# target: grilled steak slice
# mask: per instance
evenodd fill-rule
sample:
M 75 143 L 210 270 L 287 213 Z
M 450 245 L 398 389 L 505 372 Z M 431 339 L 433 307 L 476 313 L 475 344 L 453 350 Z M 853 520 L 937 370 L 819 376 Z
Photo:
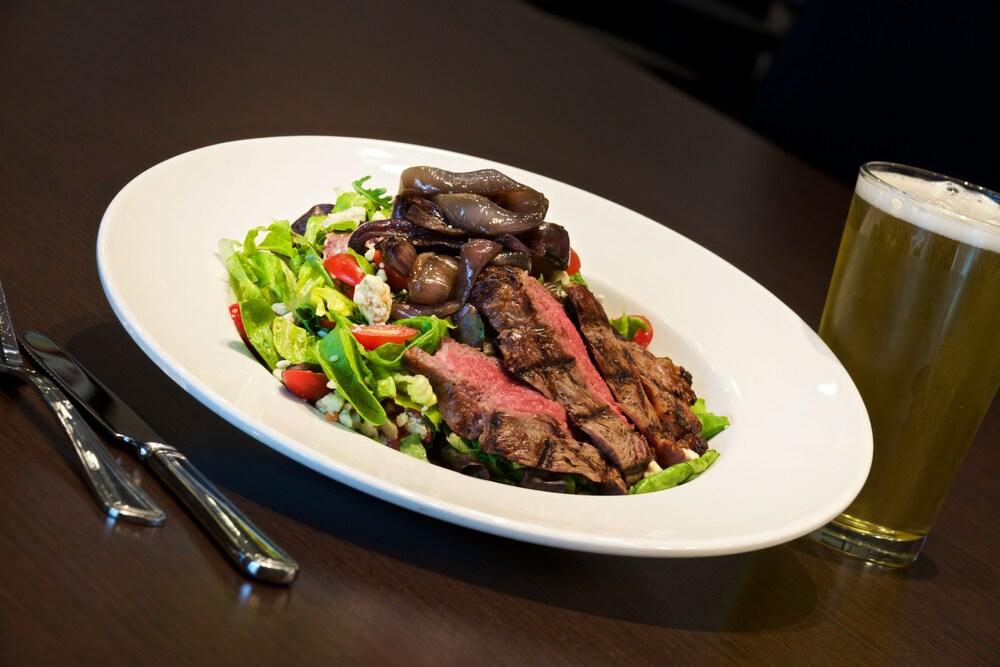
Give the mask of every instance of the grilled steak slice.
M 686 449 L 701 455 L 708 448 L 701 434 L 701 423 L 688 407 L 696 398 L 691 386 L 691 375 L 668 358 L 658 358 L 634 342 L 621 340 L 610 326 L 605 310 L 589 290 L 579 284 L 566 287 L 568 304 L 575 315 L 581 332 L 596 363 L 623 411 L 636 426 L 656 453 L 657 462 L 664 467 L 687 459 Z
M 625 487 L 621 475 L 607 464 L 598 450 L 571 437 L 564 409 L 530 388 L 518 383 L 506 374 L 496 360 L 475 349 L 446 338 L 433 356 L 418 348 L 410 348 L 404 355 L 404 364 L 412 371 L 425 375 L 433 386 L 445 421 L 456 434 L 471 440 L 479 440 L 483 452 L 496 454 L 525 466 L 556 473 L 577 474 L 601 486 L 605 493 L 624 493 Z
M 621 470 L 628 484 L 640 479 L 653 455 L 642 438 L 636 433 L 620 411 L 607 386 L 590 359 L 583 341 L 562 307 L 540 282 L 532 278 L 523 270 L 512 267 L 487 267 L 480 275 L 471 297 L 472 301 L 497 332 L 504 365 L 508 370 L 566 409 L 571 423 L 586 434 L 610 461 Z

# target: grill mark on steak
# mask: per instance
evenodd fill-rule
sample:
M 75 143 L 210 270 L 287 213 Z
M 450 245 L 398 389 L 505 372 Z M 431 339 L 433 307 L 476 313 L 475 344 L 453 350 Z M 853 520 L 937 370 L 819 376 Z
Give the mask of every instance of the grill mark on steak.
M 579 475 L 601 486 L 603 493 L 625 493 L 624 481 L 618 471 L 609 466 L 598 450 L 588 443 L 579 442 L 570 435 L 565 410 L 529 387 L 519 384 L 504 372 L 498 361 L 475 349 L 445 338 L 433 356 L 418 348 L 411 348 L 404 353 L 403 360 L 408 369 L 426 376 L 435 390 L 443 419 L 454 432 L 466 439 L 479 441 L 482 451 L 499 455 L 524 466 L 550 472 Z
M 512 267 L 488 267 L 481 273 L 471 296 L 471 301 L 497 331 L 504 365 L 508 370 L 566 409 L 571 423 L 590 438 L 610 462 L 620 469 L 629 484 L 640 478 L 652 457 L 649 447 L 622 414 L 608 387 L 592 363 L 582 339 L 562 307 L 546 289 L 523 270 Z
M 621 409 L 636 426 L 656 453 L 657 463 L 664 466 L 686 460 L 685 448 L 702 455 L 707 449 L 707 444 L 701 434 L 701 423 L 688 407 L 697 399 L 691 385 L 691 374 L 668 358 L 655 356 L 634 342 L 621 340 L 610 326 L 605 310 L 590 291 L 583 286 L 571 285 L 566 288 L 568 303 L 597 366 L 604 376 Z

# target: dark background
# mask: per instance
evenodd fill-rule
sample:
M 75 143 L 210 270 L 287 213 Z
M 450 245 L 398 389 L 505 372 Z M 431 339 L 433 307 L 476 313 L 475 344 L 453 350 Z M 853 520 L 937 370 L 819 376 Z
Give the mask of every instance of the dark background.
M 676 86 L 730 116 L 846 184 L 853 182 L 859 165 L 868 160 L 896 161 L 934 170 L 996 190 L 1000 189 L 1000 139 L 993 126 L 999 109 L 992 95 L 1000 52 L 996 29 L 1000 23 L 1000 3 L 995 0 L 961 0 L 953 2 L 914 0 L 662 0 L 653 15 L 644 3 L 581 6 L 549 0 L 536 0 L 531 4 L 589 27 L 598 38 Z M 624 105 L 642 104 L 643 100 L 621 100 Z

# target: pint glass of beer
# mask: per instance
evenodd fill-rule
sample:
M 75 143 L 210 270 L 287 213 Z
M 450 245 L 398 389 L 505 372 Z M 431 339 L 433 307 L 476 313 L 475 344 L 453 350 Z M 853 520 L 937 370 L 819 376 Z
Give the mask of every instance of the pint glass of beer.
M 818 541 L 870 562 L 900 567 L 915 561 L 960 464 L 1000 385 L 1000 195 L 962 181 L 898 164 L 874 162 L 861 167 L 818 332 L 849 372 L 864 399 L 874 431 L 874 456 L 870 476 L 856 500 L 833 522 L 813 535 Z

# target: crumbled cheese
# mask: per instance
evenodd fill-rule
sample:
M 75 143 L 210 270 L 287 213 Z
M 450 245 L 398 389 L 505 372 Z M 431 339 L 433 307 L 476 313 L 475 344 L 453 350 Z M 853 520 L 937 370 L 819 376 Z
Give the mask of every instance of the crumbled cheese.
M 271 308 L 274 313 L 279 316 L 283 316 L 289 313 L 289 311 L 283 302 L 278 302 L 271 305 Z
M 345 410 L 340 413 L 339 422 L 343 425 L 349 428 L 353 428 L 353 421 L 350 412 Z
M 329 380 L 325 386 L 329 389 L 334 390 L 336 389 L 336 385 L 333 380 Z
M 292 363 L 288 360 L 284 359 L 280 359 L 276 364 L 276 369 L 283 369 L 288 368 Z
M 339 412 L 343 406 L 344 402 L 342 398 L 334 392 L 329 392 L 315 402 L 315 405 L 320 411 L 331 415 Z
M 383 268 L 379 268 L 375 274 L 375 276 L 382 280 L 383 281 L 387 281 L 387 275 Z
M 378 431 L 376 427 L 371 423 L 366 420 L 362 420 L 359 428 L 360 432 L 368 437 L 375 439 L 378 435 Z
M 407 415 L 406 429 L 409 433 L 418 435 L 422 440 L 427 438 L 428 430 L 425 422 L 422 416 L 416 413 L 408 412 Z
M 389 320 L 392 304 L 392 296 L 390 288 L 382 278 L 367 274 L 355 288 L 353 300 L 369 324 L 384 324 Z
M 396 425 L 401 428 L 405 426 L 407 422 L 408 418 L 406 412 L 401 412 L 396 418 Z
M 277 367 L 272 371 L 272 374 L 278 381 L 283 383 L 283 378 L 282 374 L 284 369 Z
M 364 254 L 365 259 L 370 262 L 374 260 L 376 249 L 373 245 L 366 250 Z
M 700 457 L 697 453 L 690 449 L 682 449 L 687 461 L 698 459 Z
M 363 207 L 352 207 L 341 211 L 329 214 L 324 220 L 324 224 L 328 225 L 335 222 L 347 221 L 362 222 L 366 221 L 367 213 Z
M 643 474 L 643 478 L 648 477 L 662 471 L 662 468 L 658 464 L 654 458 L 649 463 L 646 469 Z

